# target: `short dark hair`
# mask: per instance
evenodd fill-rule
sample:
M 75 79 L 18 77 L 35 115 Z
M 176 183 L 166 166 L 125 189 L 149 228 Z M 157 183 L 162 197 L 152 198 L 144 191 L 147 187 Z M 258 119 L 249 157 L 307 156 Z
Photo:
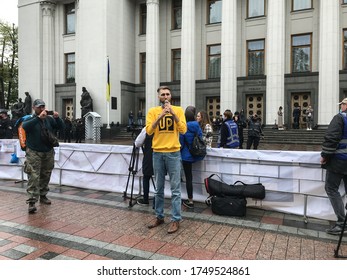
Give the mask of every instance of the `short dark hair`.
M 226 111 L 225 109 L 224 115 L 226 118 L 227 119 L 232 119 L 233 115 L 231 111 L 232 110 L 227 109 Z
M 160 91 L 160 90 L 165 89 L 169 90 L 171 94 L 171 89 L 167 86 L 161 86 L 157 89 L 157 93 L 161 92 Z

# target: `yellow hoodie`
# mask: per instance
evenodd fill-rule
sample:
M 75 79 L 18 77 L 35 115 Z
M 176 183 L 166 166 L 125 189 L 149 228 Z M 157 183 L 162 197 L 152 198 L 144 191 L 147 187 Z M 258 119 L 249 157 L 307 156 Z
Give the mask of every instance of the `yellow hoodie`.
M 152 123 L 156 121 L 163 110 L 161 106 L 157 106 L 150 109 L 147 115 L 146 120 L 146 133 L 150 135 L 154 134 L 152 142 L 152 147 L 154 152 L 175 152 L 180 151 L 179 134 L 185 134 L 187 130 L 186 119 L 182 108 L 177 106 L 172 106 L 172 109 L 175 113 L 180 122 L 176 123 L 175 124 L 174 117 L 170 114 L 165 115 L 163 119 L 161 119 L 159 123 L 155 129 L 152 128 Z

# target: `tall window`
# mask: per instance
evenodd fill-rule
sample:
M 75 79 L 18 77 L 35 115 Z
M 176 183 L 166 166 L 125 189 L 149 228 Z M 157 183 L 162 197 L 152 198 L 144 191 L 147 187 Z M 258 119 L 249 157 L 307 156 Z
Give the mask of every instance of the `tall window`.
M 292 0 L 292 10 L 294 11 L 308 9 L 312 8 L 312 0 Z
M 147 8 L 146 4 L 141 4 L 140 7 L 140 34 L 146 34 L 146 24 L 147 12 Z
M 255 41 L 249 41 L 247 42 L 248 52 L 248 58 L 247 56 L 248 62 L 248 74 L 249 76 L 256 75 L 264 75 L 264 60 L 265 52 L 264 48 L 265 42 L 264 40 L 259 40 Z
M 343 57 L 343 69 L 347 70 L 347 30 L 346 28 L 343 32 L 344 38 Z M 346 2 L 347 0 L 345 1 Z
M 343 0 L 342 3 L 343 4 L 347 4 L 347 0 Z
M 75 83 L 75 53 L 70 53 L 65 55 L 66 67 L 66 83 Z
M 140 53 L 140 83 L 145 83 L 146 81 L 146 53 Z
M 181 29 L 182 25 L 182 0 L 173 0 L 172 3 L 172 10 L 173 8 L 172 14 L 173 14 L 172 18 L 173 20 L 172 25 L 172 29 Z
M 304 35 L 293 35 L 292 38 L 292 72 L 307 72 L 311 71 L 311 34 L 306 34 Z
M 172 80 L 175 81 L 179 81 L 181 78 L 181 49 L 174 49 L 176 50 L 172 50 Z
M 74 3 L 70 3 L 65 5 L 65 11 L 66 29 L 66 34 L 70 34 L 75 33 L 75 5 Z
M 253 17 L 264 16 L 265 14 L 265 1 L 263 0 L 248 0 L 248 18 Z
M 207 46 L 207 52 L 208 58 L 207 62 L 208 64 L 207 68 L 208 74 L 207 73 L 208 79 L 219 78 L 220 78 L 221 68 L 221 45 L 209 45 L 211 46 Z
M 208 3 L 208 23 L 211 24 L 216 23 L 220 23 L 222 20 L 222 0 L 209 0 Z

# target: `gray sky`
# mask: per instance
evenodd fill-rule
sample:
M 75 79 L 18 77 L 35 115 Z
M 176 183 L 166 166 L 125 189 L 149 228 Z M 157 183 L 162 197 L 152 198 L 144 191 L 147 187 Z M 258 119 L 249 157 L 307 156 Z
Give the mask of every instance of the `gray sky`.
M 11 23 L 15 23 L 15 25 L 18 25 L 18 8 L 17 10 L 18 1 L 16 0 L 0 0 L 0 19 L 11 24 Z

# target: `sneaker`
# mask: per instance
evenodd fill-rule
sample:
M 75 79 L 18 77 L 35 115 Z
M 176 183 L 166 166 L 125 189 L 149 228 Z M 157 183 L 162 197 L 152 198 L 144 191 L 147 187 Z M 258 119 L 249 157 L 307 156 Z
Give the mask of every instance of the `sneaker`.
M 35 213 L 37 210 L 36 206 L 35 208 L 35 203 L 33 202 L 29 202 L 28 213 L 31 214 Z
M 330 228 L 332 229 L 327 229 L 326 232 L 327 234 L 336 235 L 340 235 L 342 231 L 342 226 L 337 224 L 335 224 L 334 227 Z M 346 228 L 344 232 L 346 232 L 347 231 Z
M 190 209 L 194 208 L 194 203 L 188 200 L 184 200 L 182 203 L 184 206 Z
M 149 205 L 149 201 L 144 199 L 138 199 L 137 202 L 137 204 L 142 205 Z
M 51 204 L 51 200 L 50 200 L 44 195 L 45 196 L 40 196 L 40 203 L 43 204 L 50 205 Z

